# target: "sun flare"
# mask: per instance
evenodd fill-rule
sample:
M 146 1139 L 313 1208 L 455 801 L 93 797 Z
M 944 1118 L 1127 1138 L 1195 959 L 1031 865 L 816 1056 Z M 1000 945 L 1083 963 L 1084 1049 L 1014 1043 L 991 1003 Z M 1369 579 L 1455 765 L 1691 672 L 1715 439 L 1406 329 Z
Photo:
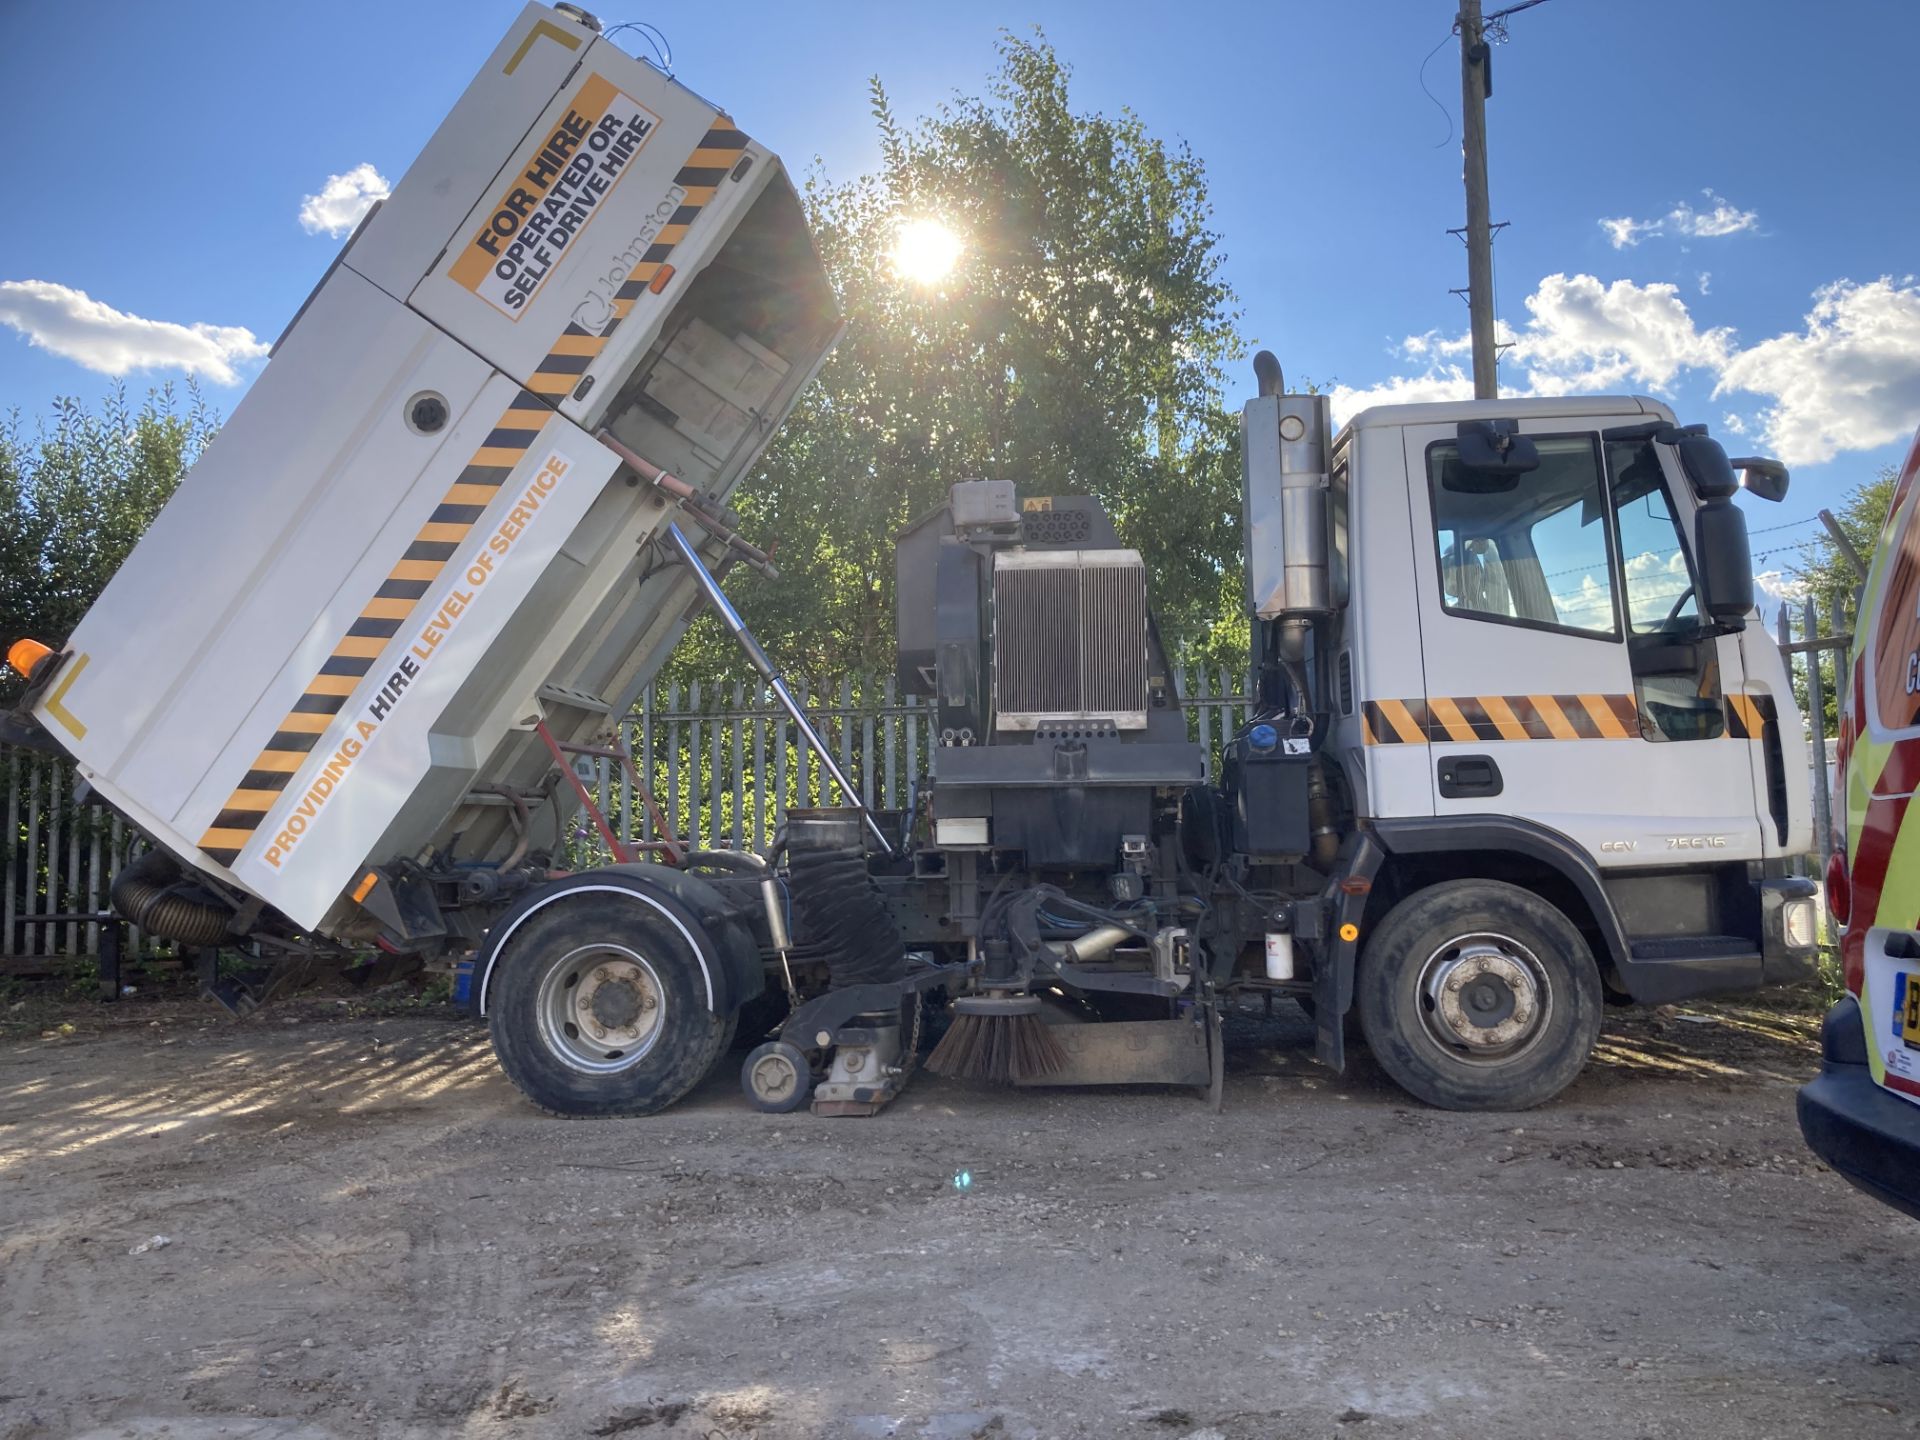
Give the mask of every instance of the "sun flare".
M 893 254 L 895 271 L 905 279 L 918 284 L 933 284 L 947 277 L 957 265 L 964 248 L 962 239 L 956 232 L 938 220 L 927 218 L 904 220 L 898 227 Z

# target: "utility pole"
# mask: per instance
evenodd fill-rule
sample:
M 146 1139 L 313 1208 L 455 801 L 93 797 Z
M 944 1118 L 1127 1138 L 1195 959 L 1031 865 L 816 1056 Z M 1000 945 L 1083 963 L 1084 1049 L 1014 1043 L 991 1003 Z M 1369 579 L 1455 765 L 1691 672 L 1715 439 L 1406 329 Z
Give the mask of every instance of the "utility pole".
M 1481 0 L 1462 0 L 1457 19 L 1461 47 L 1462 121 L 1469 291 L 1473 372 L 1476 398 L 1497 398 L 1496 347 L 1485 119 L 1485 103 L 1490 90 L 1489 49 L 1483 35 Z

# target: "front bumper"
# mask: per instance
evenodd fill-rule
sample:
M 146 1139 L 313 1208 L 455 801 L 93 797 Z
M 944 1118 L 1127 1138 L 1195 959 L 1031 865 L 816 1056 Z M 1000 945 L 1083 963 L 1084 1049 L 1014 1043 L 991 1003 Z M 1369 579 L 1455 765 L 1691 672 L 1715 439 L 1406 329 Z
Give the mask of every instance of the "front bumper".
M 1848 995 L 1832 1008 L 1822 1025 L 1823 1062 L 1821 1075 L 1797 1092 L 1797 1112 L 1804 1139 L 1821 1159 L 1854 1186 L 1913 1217 L 1920 1218 L 1920 1107 L 1874 1083 L 1869 1067 L 1861 1012 L 1857 1000 Z

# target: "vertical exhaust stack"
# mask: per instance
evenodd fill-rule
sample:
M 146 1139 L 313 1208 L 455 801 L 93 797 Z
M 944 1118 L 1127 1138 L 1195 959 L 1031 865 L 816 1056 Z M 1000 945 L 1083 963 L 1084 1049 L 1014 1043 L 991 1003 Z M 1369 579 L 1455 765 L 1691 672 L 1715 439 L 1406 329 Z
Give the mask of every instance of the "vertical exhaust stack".
M 1281 367 L 1270 351 L 1260 351 L 1253 361 L 1260 392 L 1243 409 L 1243 509 L 1248 607 L 1254 619 L 1274 625 L 1272 649 L 1262 654 L 1263 666 L 1276 662 L 1288 675 L 1303 707 L 1309 704 L 1301 669 L 1312 624 L 1334 612 L 1328 555 L 1328 459 L 1332 437 L 1329 402 L 1326 396 L 1285 393 Z

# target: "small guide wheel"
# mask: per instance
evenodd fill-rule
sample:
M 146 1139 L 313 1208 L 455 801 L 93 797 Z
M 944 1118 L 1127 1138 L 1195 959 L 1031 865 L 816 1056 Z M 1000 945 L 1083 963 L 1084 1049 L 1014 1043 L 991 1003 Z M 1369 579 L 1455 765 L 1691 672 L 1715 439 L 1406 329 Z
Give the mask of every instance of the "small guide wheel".
M 812 1072 L 806 1056 L 795 1046 L 782 1039 L 762 1043 L 747 1056 L 742 1069 L 742 1088 L 755 1109 L 770 1113 L 788 1113 L 806 1104 L 812 1088 Z

